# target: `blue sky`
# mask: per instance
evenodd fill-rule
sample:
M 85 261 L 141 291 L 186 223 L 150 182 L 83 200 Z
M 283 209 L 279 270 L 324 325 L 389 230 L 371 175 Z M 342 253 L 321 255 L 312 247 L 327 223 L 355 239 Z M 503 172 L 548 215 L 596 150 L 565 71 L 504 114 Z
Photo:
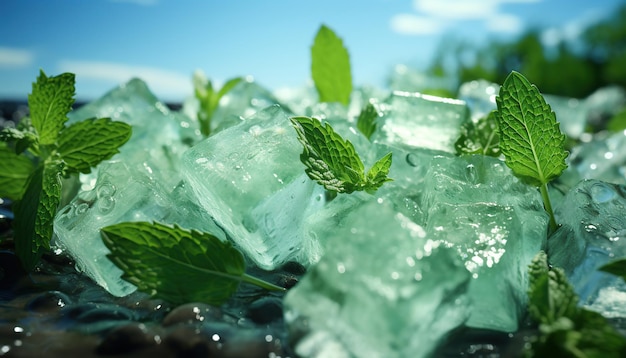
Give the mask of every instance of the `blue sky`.
M 546 41 L 562 38 L 573 39 L 589 24 L 609 16 L 624 0 L 428 0 L 271 0 L 178 0 L 1 0 L 0 8 L 0 98 L 25 99 L 40 68 L 50 75 L 73 71 L 77 76 L 77 95 L 81 100 L 94 98 L 135 76 L 144 79 L 159 98 L 168 101 L 179 101 L 192 92 L 191 77 L 196 68 L 218 83 L 235 76 L 252 75 L 258 83 L 272 90 L 305 85 L 310 77 L 310 47 L 317 29 L 323 22 L 341 36 L 350 53 L 354 83 L 382 86 L 393 66 L 401 63 L 419 67 L 429 63 L 442 37 L 467 38 L 479 44 L 490 38 L 510 38 L 530 27 L 543 28 Z

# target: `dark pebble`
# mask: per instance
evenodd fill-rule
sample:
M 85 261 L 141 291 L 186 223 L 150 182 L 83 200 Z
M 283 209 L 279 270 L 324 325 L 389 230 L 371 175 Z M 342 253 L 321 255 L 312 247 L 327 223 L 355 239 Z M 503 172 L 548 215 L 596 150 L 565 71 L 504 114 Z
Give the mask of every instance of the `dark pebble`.
M 7 251 L 0 251 L 0 290 L 4 290 L 12 288 L 16 283 L 26 276 L 27 276 L 27 272 L 23 268 L 19 259 L 13 252 Z
M 60 310 L 72 303 L 72 300 L 65 294 L 61 292 L 57 291 L 49 291 L 41 293 L 32 299 L 25 305 L 25 309 L 33 312 L 48 313 L 52 313 Z
M 199 334 L 197 330 L 190 326 L 186 326 L 182 325 L 174 328 L 163 338 L 163 344 L 175 353 L 177 357 L 200 358 L 216 356 L 210 352 L 215 350 L 215 348 L 210 346 L 215 346 L 215 342 L 211 343 L 210 338 Z
M 180 306 L 171 311 L 163 320 L 162 325 L 166 327 L 178 324 L 200 323 L 218 320 L 221 320 L 222 313 L 221 309 L 204 303 L 189 303 Z
M 248 315 L 250 319 L 254 322 L 258 324 L 266 324 L 275 321 L 281 320 L 283 316 L 283 311 L 282 300 L 279 298 L 270 296 L 261 298 L 253 302 L 250 306 L 248 310 Z
M 306 269 L 304 266 L 297 262 L 293 261 L 289 261 L 283 265 L 282 270 L 283 270 L 289 273 L 300 276 L 305 274 L 306 273 Z
M 282 275 L 280 278 L 278 285 L 286 289 L 289 289 L 295 286 L 298 282 L 298 277 L 297 277 L 293 275 Z
M 142 349 L 156 345 L 155 334 L 150 332 L 144 324 L 140 323 L 131 323 L 113 329 L 109 332 L 106 335 L 102 342 L 97 346 L 96 351 L 99 354 L 109 355 L 130 353 L 134 351 Z
M 76 320 L 77 318 L 85 313 L 97 308 L 98 308 L 98 304 L 91 302 L 85 302 L 87 303 L 82 303 L 69 306 L 63 309 L 62 314 L 63 318 L 71 320 Z
M 132 311 L 124 307 L 119 306 L 115 305 L 110 305 L 101 305 L 94 308 L 86 311 L 76 317 L 76 320 L 81 323 L 92 323 L 109 320 L 119 321 L 124 320 L 133 320 L 134 316 Z

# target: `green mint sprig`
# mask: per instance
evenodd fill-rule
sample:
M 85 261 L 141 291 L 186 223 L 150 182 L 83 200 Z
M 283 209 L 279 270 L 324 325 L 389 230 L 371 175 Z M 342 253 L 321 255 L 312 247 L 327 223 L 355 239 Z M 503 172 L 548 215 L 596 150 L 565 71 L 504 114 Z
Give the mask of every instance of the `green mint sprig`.
M 499 138 L 499 132 L 497 120 L 497 112 L 492 110 L 488 115 L 481 118 L 475 123 L 471 121 L 465 122 L 461 128 L 461 135 L 455 143 L 456 155 L 471 154 L 480 154 L 488 156 L 497 157 L 500 155 Z
M 208 137 L 211 133 L 211 122 L 215 111 L 218 107 L 220 99 L 234 88 L 243 78 L 239 77 L 228 80 L 220 89 L 214 88 L 212 82 L 206 78 L 204 76 L 201 72 L 195 72 L 193 80 L 195 97 L 198 99 L 200 107 L 197 114 L 201 133 L 204 137 Z
M 550 229 L 553 233 L 558 227 L 555 220 L 547 188 L 547 183 L 559 176 L 567 167 L 565 160 L 569 153 L 564 149 L 565 137 L 561 132 L 555 115 L 537 88 L 533 85 L 520 73 L 513 71 L 505 80 L 496 99 L 498 111 L 497 119 L 500 132 L 500 148 L 505 157 L 505 162 L 512 170 L 514 174 L 524 181 L 539 188 L 543 199 L 545 209 L 550 217 Z
M 110 250 L 109 259 L 124 272 L 122 278 L 135 285 L 141 291 L 166 300 L 175 304 L 181 304 L 189 302 L 202 302 L 219 305 L 228 300 L 237 289 L 240 282 L 250 283 L 268 290 L 281 291 L 286 289 L 246 274 L 243 255 L 228 242 L 223 242 L 211 234 L 186 230 L 176 226 L 169 226 L 161 223 L 137 222 L 125 222 L 101 228 L 101 235 L 104 243 Z
M 361 111 L 357 119 L 357 128 L 366 138 L 371 139 L 372 134 L 376 131 L 377 125 L 376 120 L 380 115 L 375 105 L 370 101 Z
M 35 167 L 31 159 L 24 155 L 15 154 L 15 150 L 11 149 L 6 142 L 0 142 L 0 166 L 0 197 L 8 198 L 12 200 L 18 200 L 22 197 L 25 190 L 26 183 L 30 174 L 34 171 Z
M 315 37 L 311 50 L 312 65 L 311 66 L 312 77 L 319 96 L 319 102 L 338 102 L 348 106 L 350 100 L 350 96 L 352 91 L 352 78 L 348 51 L 344 46 L 342 40 L 331 29 L 323 24 L 319 29 Z
M 525 352 L 526 357 L 543 357 L 548 356 L 589 358 L 594 357 L 623 357 L 626 353 L 626 339 L 610 325 L 599 313 L 578 307 L 578 298 L 562 270 L 558 268 L 549 268 L 545 252 L 540 251 L 529 266 L 529 313 L 531 317 L 539 326 L 539 334 L 532 339 Z
M 74 74 L 66 73 L 48 78 L 42 70 L 28 98 L 31 118 L 25 120 L 15 129 L 2 130 L 0 137 L 4 142 L 0 146 L 0 169 L 9 168 L 11 170 L 0 170 L 0 185 L 0 197 L 7 197 L 16 200 L 14 207 L 15 250 L 25 269 L 30 270 L 34 269 L 42 254 L 50 249 L 53 219 L 56 213 L 61 197 L 61 177 L 76 173 L 90 173 L 91 167 L 119 152 L 118 148 L 130 138 L 132 128 L 126 123 L 112 121 L 108 118 L 86 120 L 66 127 L 67 115 L 74 102 Z
M 386 182 L 392 180 L 387 176 L 392 162 L 392 152 L 379 159 L 366 174 L 364 166 L 350 141 L 342 139 L 327 122 L 324 127 L 317 119 L 308 117 L 292 117 L 291 122 L 298 135 L 298 139 L 305 149 L 300 156 L 301 161 L 306 167 L 305 171 L 309 177 L 329 191 L 335 193 L 351 193 L 355 191 L 365 191 L 372 194 Z

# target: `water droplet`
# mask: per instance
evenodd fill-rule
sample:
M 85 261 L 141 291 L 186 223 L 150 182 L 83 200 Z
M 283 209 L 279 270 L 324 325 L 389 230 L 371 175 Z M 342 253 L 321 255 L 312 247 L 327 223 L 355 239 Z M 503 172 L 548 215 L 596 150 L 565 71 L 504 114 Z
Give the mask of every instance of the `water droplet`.
M 256 125 L 255 125 L 251 127 L 250 126 L 249 133 L 253 135 L 252 136 L 256 137 L 260 135 L 262 133 L 262 129 L 260 126 Z
M 411 153 L 410 153 L 406 155 L 406 161 L 410 166 L 417 167 L 419 164 L 419 160 L 417 156 Z
M 614 190 L 610 187 L 604 184 L 600 183 L 595 183 L 590 189 L 591 195 L 595 202 L 599 203 L 603 203 L 612 200 L 616 194 Z
M 116 201 L 115 200 L 112 196 L 106 196 L 108 197 L 103 197 L 98 200 L 97 202 L 97 206 L 98 210 L 101 214 L 105 215 L 109 213 L 114 209 Z
M 96 194 L 98 198 L 112 196 L 116 193 L 116 189 L 114 185 L 110 183 L 104 183 L 100 185 L 99 185 L 96 190 Z
M 474 165 L 472 164 L 468 164 L 466 167 L 465 171 L 465 175 L 466 179 L 469 183 L 475 184 L 477 181 L 477 171 Z
M 345 273 L 346 269 L 343 263 L 338 263 L 337 265 L 337 269 L 338 273 L 342 274 Z
M 86 203 L 82 203 L 78 205 L 77 205 L 75 210 L 75 214 L 77 215 L 81 215 L 85 213 L 86 213 L 89 208 L 89 205 Z

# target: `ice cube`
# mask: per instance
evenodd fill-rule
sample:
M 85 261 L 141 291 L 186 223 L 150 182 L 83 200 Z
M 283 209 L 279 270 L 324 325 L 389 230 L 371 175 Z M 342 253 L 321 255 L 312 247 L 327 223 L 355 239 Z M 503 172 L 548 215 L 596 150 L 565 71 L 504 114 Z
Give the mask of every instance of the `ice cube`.
M 464 83 L 459 88 L 458 99 L 465 101 L 471 113 L 471 119 L 475 122 L 497 108 L 495 99 L 498 94 L 500 89 L 500 85 L 484 80 L 476 80 Z
M 592 141 L 580 145 L 574 148 L 570 156 L 570 162 L 582 178 L 587 179 L 595 179 L 618 184 L 626 184 L 626 131 L 622 131 L 617 133 L 609 134 L 603 133 L 595 135 Z
M 379 106 L 383 113 L 383 117 L 378 119 L 381 127 L 372 137 L 373 141 L 407 149 L 418 148 L 423 148 L 443 151 L 451 153 L 455 153 L 454 144 L 460 135 L 461 124 L 469 119 L 468 109 L 464 101 L 406 92 L 395 92 Z
M 528 283 L 527 266 L 545 242 L 548 218 L 542 206 L 541 198 L 537 188 L 521 183 L 504 163 L 496 158 L 477 155 L 460 157 L 436 157 L 432 161 L 423 186 L 424 196 L 422 207 L 426 210 L 426 230 L 430 238 L 437 240 L 447 247 L 454 248 L 472 276 L 468 292 L 475 304 L 467 325 L 471 327 L 512 332 L 516 330 L 526 308 Z
M 597 270 L 599 267 L 613 260 L 626 257 L 626 219 L 623 214 L 626 203 L 626 186 L 613 184 L 591 179 L 581 181 L 578 185 L 568 192 L 564 199 L 555 209 L 555 215 L 558 223 L 562 225 L 548 240 L 548 256 L 551 263 L 564 269 L 581 300 L 581 305 L 599 305 L 598 300 L 605 306 L 610 304 L 611 298 L 621 300 L 617 302 L 623 305 L 626 301 L 622 301 L 623 295 L 605 295 L 611 290 L 617 289 L 626 292 L 626 287 L 620 278 Z M 608 289 L 603 296 L 600 291 Z
M 68 124 L 92 117 L 109 117 L 114 120 L 122 121 L 132 126 L 132 135 L 129 141 L 120 148 L 120 152 L 114 158 L 123 160 L 127 163 L 143 163 L 147 166 L 154 169 L 154 175 L 159 176 L 159 180 L 173 188 L 181 179 L 180 172 L 179 159 L 188 146 L 182 142 L 185 137 L 188 142 L 198 141 L 197 137 L 190 138 L 198 133 L 185 131 L 185 121 L 182 114 L 172 112 L 152 94 L 146 84 L 138 79 L 133 79 L 128 82 L 110 91 L 102 97 L 79 108 L 69 114 Z M 92 189 L 97 177 L 97 170 L 88 175 L 81 175 L 81 181 L 85 184 L 83 189 Z
M 94 189 L 79 193 L 69 204 L 58 211 L 54 221 L 54 232 L 56 236 L 54 243 L 69 253 L 75 260 L 78 268 L 114 295 L 123 296 L 135 290 L 134 286 L 120 278 L 122 271 L 105 257 L 110 252 L 104 245 L 100 236 L 100 229 L 106 226 L 129 221 L 155 221 L 210 233 L 225 241 L 225 234 L 215 224 L 211 218 L 198 206 L 183 182 L 173 190 L 154 178 L 152 169 L 139 164 L 133 167 L 120 160 L 103 162 L 99 167 L 97 183 Z
M 296 257 L 307 257 L 307 253 L 301 251 L 303 235 L 297 234 L 299 220 L 307 211 L 307 207 L 320 205 L 316 185 L 304 176 L 304 166 L 299 159 L 302 147 L 286 113 L 276 104 L 246 119 L 239 124 L 219 132 L 188 150 L 183 157 L 183 172 L 203 207 L 226 232 L 235 243 L 240 248 L 261 268 L 270 270 Z
M 465 269 L 454 251 L 438 245 L 427 236 L 423 228 L 396 211 L 385 200 L 369 195 L 353 201 L 355 205 L 337 220 L 337 225 L 329 224 L 328 237 L 323 240 L 329 245 L 323 257 L 287 295 L 284 301 L 286 308 L 285 317 L 291 329 L 297 331 L 304 325 L 307 333 L 296 345 L 296 353 L 309 357 L 423 357 L 431 353 L 446 334 L 463 323 L 468 317 L 470 306 L 465 292 L 470 274 Z M 347 201 L 353 195 L 343 195 L 336 198 L 345 197 Z

